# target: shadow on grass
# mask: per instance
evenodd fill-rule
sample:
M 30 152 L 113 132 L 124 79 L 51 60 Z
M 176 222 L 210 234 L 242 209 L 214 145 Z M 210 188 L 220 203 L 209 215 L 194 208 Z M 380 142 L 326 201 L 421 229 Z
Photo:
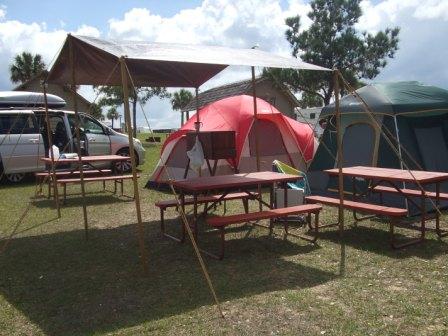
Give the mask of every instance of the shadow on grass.
M 359 223 L 358 226 L 346 226 L 342 240 L 343 243 L 354 248 L 379 254 L 398 259 L 413 257 L 418 257 L 424 259 L 431 259 L 444 254 L 448 253 L 448 242 L 444 239 L 426 239 L 423 243 L 396 250 L 391 248 L 389 243 L 390 239 L 390 235 L 388 230 L 388 226 L 369 227 Z M 325 240 L 325 239 L 339 244 L 341 241 L 338 230 L 326 230 L 319 233 L 319 238 Z M 419 233 L 414 230 L 407 229 L 403 230 L 397 229 L 396 237 L 400 240 L 405 241 Z
M 13 239 L 9 247 L 0 258 L 0 292 L 9 302 L 46 333 L 52 335 L 87 334 L 112 331 L 121 328 L 133 326 L 190 311 L 201 306 L 213 304 L 211 297 L 190 244 L 179 244 L 157 237 L 146 240 L 150 258 L 150 274 L 146 277 L 142 276 L 137 255 L 136 224 L 111 229 L 91 230 L 91 239 L 86 242 L 82 230 Z M 220 301 L 225 301 L 278 290 L 305 288 L 322 284 L 337 276 L 332 273 L 285 260 L 280 256 L 309 252 L 310 246 L 300 246 L 295 242 L 265 237 L 236 239 L 229 241 L 227 258 L 220 262 L 205 258 Z M 210 315 L 204 319 L 214 319 L 217 315 L 215 309 L 210 307 Z M 149 222 L 152 232 L 158 222 Z
M 110 204 L 124 202 L 131 202 L 135 201 L 131 198 L 121 196 L 112 194 L 108 192 L 99 191 L 97 192 L 90 192 L 86 193 L 85 201 L 87 206 L 100 205 Z M 81 195 L 75 194 L 71 194 L 67 196 L 66 204 L 62 204 L 63 197 L 59 196 L 62 208 L 75 207 L 82 207 L 83 201 Z M 33 204 L 38 208 L 55 208 L 55 202 L 53 199 L 43 198 L 35 198 Z

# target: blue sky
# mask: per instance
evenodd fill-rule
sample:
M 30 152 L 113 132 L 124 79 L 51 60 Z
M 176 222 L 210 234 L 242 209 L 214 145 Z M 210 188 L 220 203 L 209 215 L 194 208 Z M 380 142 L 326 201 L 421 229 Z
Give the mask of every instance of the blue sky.
M 155 14 L 163 16 L 172 16 L 182 9 L 193 8 L 200 5 L 201 1 L 187 0 L 189 1 L 175 0 L 169 0 L 165 1 L 155 0 L 98 1 L 94 0 L 86 0 L 69 1 L 41 0 L 37 1 L 31 0 L 22 1 L 14 0 L 12 1 L 3 1 L 2 4 L 6 6 L 9 17 L 20 18 L 21 22 L 29 23 L 36 22 L 45 22 L 49 30 L 56 29 L 61 27 L 61 22 L 65 23 L 66 30 L 74 30 L 79 26 L 83 24 L 94 26 L 103 31 L 107 31 L 107 23 L 110 18 L 122 16 L 126 12 L 133 8 L 138 8 L 142 7 L 149 8 Z
M 15 55 L 23 51 L 41 54 L 48 65 L 55 57 L 67 33 L 109 38 L 216 45 L 235 47 L 251 47 L 256 44 L 263 50 L 282 55 L 290 55 L 290 49 L 284 37 L 284 18 L 298 14 L 302 16 L 302 28 L 306 29 L 310 22 L 306 15 L 311 10 L 307 0 L 195 0 L 191 1 L 169 0 L 88 1 L 84 0 L 72 1 L 4 1 L 0 1 L 0 90 L 8 90 L 14 86 L 9 80 L 8 67 Z M 448 89 L 448 68 L 445 63 L 448 58 L 448 47 L 445 42 L 448 35 L 448 0 L 362 0 L 361 5 L 364 14 L 357 25 L 358 30 L 374 33 L 387 27 L 401 26 L 399 50 L 395 57 L 374 81 L 416 80 Z M 168 100 L 152 99 L 145 108 L 153 128 L 179 126 L 179 113 L 173 112 Z M 204 84 L 200 90 L 237 80 L 250 78 L 250 70 L 242 68 L 229 68 L 216 78 Z M 94 97 L 93 91 L 82 87 L 82 94 L 91 101 Z M 144 116 L 139 116 L 138 123 L 143 124 Z

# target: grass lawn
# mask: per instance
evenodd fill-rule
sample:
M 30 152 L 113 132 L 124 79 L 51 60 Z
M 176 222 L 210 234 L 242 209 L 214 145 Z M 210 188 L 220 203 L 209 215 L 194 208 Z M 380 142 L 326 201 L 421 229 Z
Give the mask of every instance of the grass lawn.
M 147 158 L 139 180 L 150 272 L 147 277 L 142 275 L 138 255 L 136 218 L 134 202 L 104 193 L 94 184 L 87 185 L 87 208 L 90 226 L 90 240 L 84 239 L 81 199 L 72 195 L 62 210 L 62 218 L 58 220 L 51 200 L 33 199 L 35 184 L 32 179 L 19 185 L 0 184 L 0 237 L 8 236 L 20 216 L 28 208 L 27 215 L 8 246 L 0 255 L 0 335 L 136 335 L 143 334 L 164 335 L 262 335 L 266 334 L 297 335 L 448 335 L 448 239 L 439 240 L 434 233 L 429 233 L 427 243 L 397 251 L 389 249 L 387 224 L 380 221 L 364 222 L 353 228 L 350 213 L 346 213 L 347 229 L 341 240 L 334 229 L 323 230 L 317 247 L 291 237 L 285 240 L 279 227 L 271 237 L 261 228 L 236 228 L 228 234 L 226 257 L 223 261 L 205 260 L 225 314 L 225 320 L 219 317 L 190 244 L 180 244 L 161 238 L 159 224 L 159 211 L 153 205 L 156 200 L 172 196 L 143 188 L 158 158 L 160 146 L 146 144 Z M 178 229 L 175 210 L 167 211 L 169 230 Z M 217 247 L 217 238 L 204 232 L 202 241 L 210 248 Z M 326 209 L 321 217 L 323 222 L 329 223 L 335 220 L 338 212 Z M 241 204 L 236 201 L 229 211 L 237 211 Z M 73 186 L 68 191 L 79 192 L 79 186 Z M 127 182 L 126 191 L 131 192 L 131 183 Z M 442 223 L 448 226 L 445 216 Z M 5 245 L 2 239 L 0 249 Z

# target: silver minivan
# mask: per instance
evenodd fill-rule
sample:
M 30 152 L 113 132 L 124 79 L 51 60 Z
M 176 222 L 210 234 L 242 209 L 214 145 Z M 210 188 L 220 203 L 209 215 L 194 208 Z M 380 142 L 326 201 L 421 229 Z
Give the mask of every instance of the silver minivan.
M 48 156 L 49 150 L 48 134 L 45 119 L 45 111 L 41 109 L 8 108 L 0 110 L 0 172 L 3 172 L 7 179 L 13 182 L 20 182 L 27 173 L 42 171 L 45 167 L 40 158 Z M 104 155 L 113 154 L 129 156 L 129 144 L 127 135 L 117 132 L 85 113 L 80 113 L 81 150 L 83 155 Z M 50 129 L 52 143 L 59 148 L 60 153 L 67 153 L 76 152 L 75 123 L 75 112 L 49 109 Z M 145 160 L 145 151 L 139 139 L 134 139 L 135 152 L 138 165 L 143 164 Z M 117 163 L 112 168 L 121 172 L 127 172 L 131 170 L 131 165 L 129 161 Z M 111 163 L 104 163 L 103 166 Z

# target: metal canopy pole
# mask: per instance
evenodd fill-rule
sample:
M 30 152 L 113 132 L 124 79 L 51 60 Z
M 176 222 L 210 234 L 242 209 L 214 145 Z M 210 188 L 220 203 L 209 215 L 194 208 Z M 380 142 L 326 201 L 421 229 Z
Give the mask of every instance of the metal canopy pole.
M 127 130 L 129 142 L 129 148 L 131 160 L 133 180 L 134 195 L 134 199 L 136 208 L 137 218 L 138 240 L 143 271 L 146 275 L 148 272 L 148 258 L 144 240 L 144 230 L 141 213 L 140 201 L 137 177 L 136 164 L 134 145 L 134 140 L 132 135 L 132 131 L 130 118 L 129 95 L 128 78 L 128 74 L 124 56 L 119 59 L 120 61 L 122 82 L 125 122 Z
M 339 99 L 339 72 L 336 68 L 333 73 L 334 79 L 335 106 L 336 127 L 337 139 L 337 149 L 338 181 L 338 185 L 339 199 L 340 201 L 338 210 L 338 214 L 339 232 L 341 236 L 344 229 L 344 209 L 343 205 L 344 199 L 344 188 L 342 171 L 343 159 L 342 140 L 341 119 Z
M 254 122 L 255 142 L 256 158 L 257 170 L 259 173 L 260 169 L 260 165 L 259 146 L 258 126 L 258 122 L 257 103 L 256 98 L 255 77 L 255 67 L 253 66 L 251 67 L 252 77 L 252 84 L 254 111 Z
M 69 60 L 71 72 L 72 89 L 74 102 L 75 122 L 75 129 L 77 146 L 78 160 L 79 169 L 80 173 L 81 191 L 82 198 L 83 216 L 85 232 L 85 237 L 87 241 L 88 238 L 88 228 L 87 207 L 85 198 L 85 194 L 84 173 L 82 159 L 80 128 L 81 121 L 78 109 L 77 102 L 76 76 L 74 62 L 74 53 L 72 43 L 72 37 L 69 40 Z
M 61 218 L 61 213 L 59 201 L 59 195 L 58 191 L 55 170 L 55 163 L 53 149 L 53 143 L 51 133 L 51 127 L 49 119 L 48 106 L 47 94 L 46 85 L 45 81 L 42 85 L 43 89 L 45 109 L 45 121 L 47 126 L 47 130 L 48 146 L 49 144 L 51 162 L 50 175 L 48 178 L 52 180 L 55 200 L 57 210 L 58 218 Z

